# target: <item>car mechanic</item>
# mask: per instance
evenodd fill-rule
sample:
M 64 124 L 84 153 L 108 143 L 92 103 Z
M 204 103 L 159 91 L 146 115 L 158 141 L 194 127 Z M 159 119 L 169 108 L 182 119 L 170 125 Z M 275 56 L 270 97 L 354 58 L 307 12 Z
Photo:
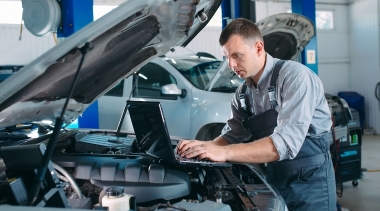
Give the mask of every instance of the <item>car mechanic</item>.
M 224 55 L 229 62 L 229 66 L 240 78 L 244 78 L 245 82 L 237 89 L 231 103 L 231 114 L 220 136 L 211 141 L 182 140 L 178 143 L 177 152 L 182 156 L 188 158 L 208 159 L 214 161 L 223 161 L 266 164 L 267 181 L 277 189 L 284 199 L 289 210 L 336 210 L 336 187 L 333 167 L 329 148 L 330 144 L 329 134 L 332 124 L 329 107 L 324 95 L 323 85 L 318 76 L 305 66 L 297 62 L 279 60 L 266 53 L 264 47 L 264 40 L 258 27 L 250 20 L 240 18 L 232 21 L 223 29 L 219 41 Z

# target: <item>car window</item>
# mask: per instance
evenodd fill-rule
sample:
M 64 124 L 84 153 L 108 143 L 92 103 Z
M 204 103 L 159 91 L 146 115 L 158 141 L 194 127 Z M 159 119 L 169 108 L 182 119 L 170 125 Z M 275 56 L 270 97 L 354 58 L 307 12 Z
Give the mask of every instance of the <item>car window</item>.
M 217 60 L 204 58 L 194 57 L 189 58 L 167 58 L 165 59 L 168 63 L 174 67 L 191 83 L 196 87 L 200 89 L 204 90 L 207 85 L 214 76 L 218 69 L 221 62 Z
M 152 98 L 165 99 L 169 99 L 176 100 L 178 96 L 165 96 L 161 95 L 161 90 L 162 86 L 169 84 L 177 84 L 177 82 L 173 76 L 165 69 L 159 65 L 152 63 L 148 63 L 139 70 L 137 74 L 134 75 L 135 87 L 133 91 L 133 96 L 136 97 Z
M 124 80 L 121 80 L 117 85 L 105 94 L 107 96 L 113 96 L 122 97 L 123 95 L 124 84 Z

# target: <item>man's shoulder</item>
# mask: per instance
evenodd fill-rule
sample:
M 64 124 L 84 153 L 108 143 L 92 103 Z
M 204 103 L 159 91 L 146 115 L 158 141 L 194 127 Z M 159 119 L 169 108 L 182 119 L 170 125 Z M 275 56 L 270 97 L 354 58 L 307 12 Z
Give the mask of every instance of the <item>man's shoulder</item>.
M 280 72 L 280 76 L 282 71 L 282 75 L 290 75 L 307 76 L 311 76 L 313 77 L 317 75 L 311 70 L 311 69 L 304 65 L 298 62 L 290 60 L 286 60 Z

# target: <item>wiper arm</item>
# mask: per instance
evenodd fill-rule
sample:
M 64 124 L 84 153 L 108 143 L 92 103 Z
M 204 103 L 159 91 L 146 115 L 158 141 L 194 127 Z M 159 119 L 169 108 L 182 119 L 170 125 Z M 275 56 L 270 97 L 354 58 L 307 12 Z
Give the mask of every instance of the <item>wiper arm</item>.
M 31 129 L 32 127 L 32 125 L 21 125 L 23 126 L 11 125 L 13 126 L 5 127 L 5 128 L 0 130 L 0 132 L 10 132 L 26 129 Z
M 13 134 L 6 132 L 0 132 L 0 141 L 9 140 L 16 140 L 14 141 L 19 140 L 28 139 L 29 137 L 27 135 L 23 134 Z

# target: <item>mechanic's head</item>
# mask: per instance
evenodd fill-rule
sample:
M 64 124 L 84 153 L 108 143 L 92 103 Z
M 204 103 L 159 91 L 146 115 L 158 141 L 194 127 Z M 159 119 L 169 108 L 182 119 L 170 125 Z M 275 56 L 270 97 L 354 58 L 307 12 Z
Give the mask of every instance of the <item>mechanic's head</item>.
M 222 48 L 223 53 L 227 58 L 229 63 L 229 67 L 241 78 L 245 78 L 252 77 L 256 85 L 261 75 L 265 65 L 266 53 L 264 47 L 264 42 L 261 33 L 256 24 L 249 20 L 243 18 L 239 18 L 230 22 L 223 30 L 220 37 L 219 42 Z

